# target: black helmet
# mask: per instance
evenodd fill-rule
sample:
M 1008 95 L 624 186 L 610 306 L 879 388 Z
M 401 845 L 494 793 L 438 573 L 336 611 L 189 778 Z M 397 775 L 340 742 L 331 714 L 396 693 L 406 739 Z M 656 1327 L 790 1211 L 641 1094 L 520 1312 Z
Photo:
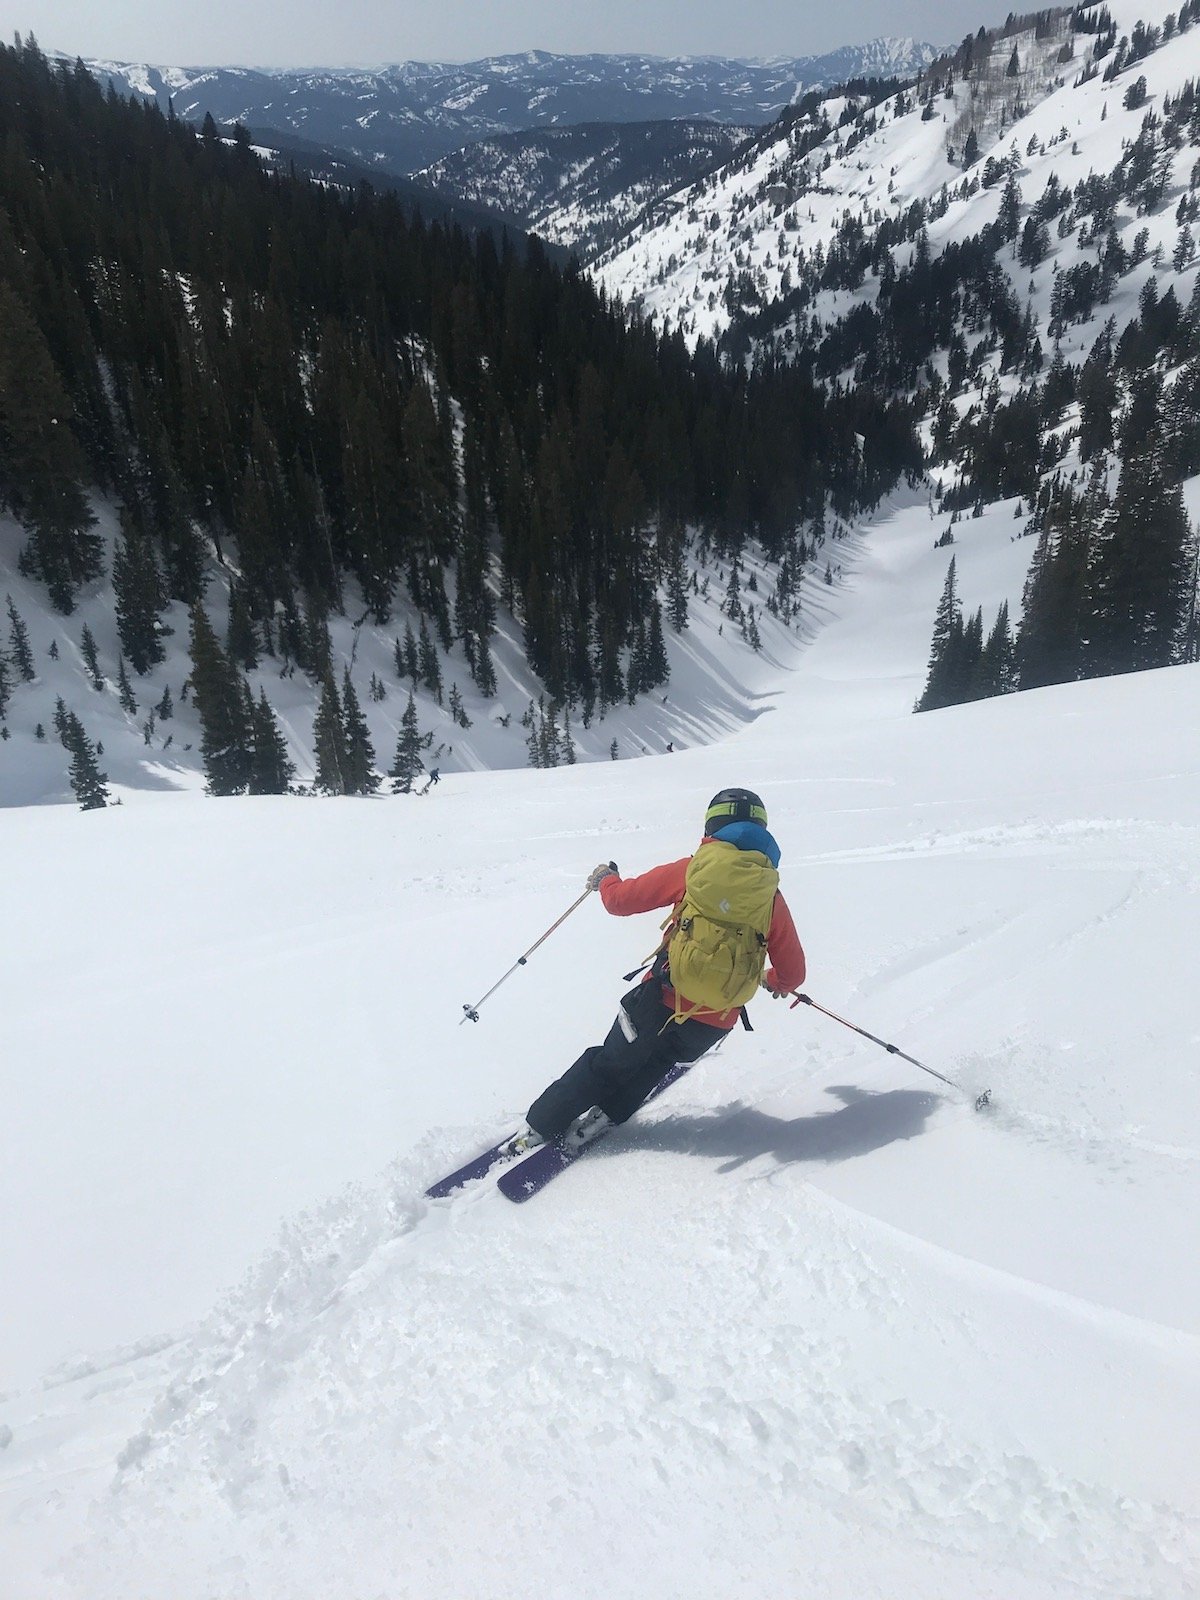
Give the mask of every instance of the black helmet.
M 766 827 L 768 818 L 765 805 L 759 796 L 751 791 L 739 788 L 728 788 L 721 791 L 710 801 L 705 818 L 705 832 L 712 836 L 724 827 L 736 821 L 754 822 Z

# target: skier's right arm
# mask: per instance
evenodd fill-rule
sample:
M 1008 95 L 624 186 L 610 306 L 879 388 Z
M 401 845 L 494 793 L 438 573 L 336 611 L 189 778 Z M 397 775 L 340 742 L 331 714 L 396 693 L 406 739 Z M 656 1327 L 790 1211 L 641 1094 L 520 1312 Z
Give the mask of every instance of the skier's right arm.
M 685 857 L 677 862 L 661 865 L 637 877 L 623 880 L 618 874 L 607 875 L 600 884 L 599 893 L 606 910 L 614 915 L 623 916 L 674 906 L 683 897 L 686 872 L 690 857 Z

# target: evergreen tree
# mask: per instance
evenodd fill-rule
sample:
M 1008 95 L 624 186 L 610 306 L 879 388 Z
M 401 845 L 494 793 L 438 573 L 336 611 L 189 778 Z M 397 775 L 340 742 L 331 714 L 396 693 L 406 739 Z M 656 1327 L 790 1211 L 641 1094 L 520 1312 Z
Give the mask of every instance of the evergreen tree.
M 345 793 L 362 795 L 374 793 L 382 779 L 374 770 L 375 755 L 367 724 L 347 666 L 343 676 L 342 703 L 343 729 L 346 755 L 345 776 Z
M 647 691 L 657 688 L 669 681 L 670 671 L 664 640 L 661 607 L 657 600 L 652 604 L 646 651 L 645 687 Z M 753 623 L 753 613 L 751 608 L 751 620 Z
M 201 752 L 210 793 L 218 797 L 244 793 L 249 781 L 253 745 L 243 681 L 221 646 L 203 607 L 196 603 L 191 610 L 190 646 L 193 699 L 201 724 Z
M 7 607 L 10 620 L 10 645 L 13 663 L 23 681 L 33 681 L 35 674 L 27 627 L 16 608 L 11 595 L 7 595 Z
M 419 667 L 421 683 L 436 697 L 439 706 L 442 702 L 442 678 L 437 649 L 432 640 L 423 615 L 420 624 L 419 655 Z
M 472 721 L 465 712 L 461 695 L 456 682 L 452 685 L 449 695 L 449 707 L 452 718 L 455 723 L 464 729 L 469 729 L 472 725 Z
M 978 671 L 978 697 L 992 697 L 1012 692 L 1017 686 L 1015 648 L 1010 624 L 1008 602 L 1004 601 L 1000 607 L 996 621 L 983 646 Z
M 1164 666 L 1177 661 L 1189 605 L 1190 533 L 1179 483 L 1167 465 L 1160 420 L 1161 380 L 1152 373 L 1137 388 L 1122 427 L 1122 469 L 1113 505 L 1100 531 L 1089 583 L 1085 668 L 1089 676 Z
M 915 709 L 921 711 L 940 708 L 956 702 L 959 687 L 962 631 L 962 613 L 957 591 L 956 558 L 952 556 L 935 616 L 926 685 Z
M 253 750 L 248 789 L 251 795 L 286 794 L 295 775 L 295 768 L 289 757 L 287 744 L 263 689 L 253 710 L 252 726 Z
M 138 707 L 127 672 L 124 656 L 120 655 L 118 663 L 118 687 L 119 701 L 122 708 L 129 716 L 137 713 Z
M 0 722 L 5 718 L 12 691 L 12 685 L 10 671 L 7 658 L 0 652 Z
M 389 775 L 394 779 L 392 787 L 394 793 L 409 793 L 415 779 L 424 766 L 421 756 L 422 742 L 413 694 L 410 692 L 406 709 L 402 716 L 394 760 Z
M 175 712 L 169 686 L 165 685 L 161 699 L 156 707 L 156 715 L 160 721 L 170 720 Z
M 331 795 L 345 795 L 348 791 L 349 758 L 346 743 L 342 710 L 333 676 L 329 671 L 324 679 L 313 731 L 316 759 L 315 788 Z
M 675 633 L 682 632 L 688 625 L 687 574 L 683 536 L 681 529 L 671 541 L 667 575 L 668 608 L 670 624 Z
M 162 583 L 149 538 L 137 531 L 131 519 L 123 513 L 121 536 L 114 556 L 113 579 L 118 629 L 121 645 L 136 673 L 141 677 L 164 658 L 160 618 L 163 602 Z
M 410 622 L 406 621 L 403 647 L 396 641 L 396 668 L 398 678 L 407 678 L 415 689 L 420 676 L 420 666 L 417 646 Z
M 77 716 L 68 712 L 63 741 L 70 755 L 69 780 L 74 794 L 83 811 L 107 807 L 108 802 L 107 775 L 99 770 L 97 747 L 93 746 Z
M 228 654 L 241 670 L 248 672 L 256 669 L 259 663 L 257 635 L 251 613 L 246 585 L 236 580 L 230 587 L 229 617 L 226 642 Z
M 85 624 L 82 631 L 81 640 L 81 652 L 94 688 L 98 691 L 103 690 L 104 680 L 99 665 L 97 647 L 89 626 Z

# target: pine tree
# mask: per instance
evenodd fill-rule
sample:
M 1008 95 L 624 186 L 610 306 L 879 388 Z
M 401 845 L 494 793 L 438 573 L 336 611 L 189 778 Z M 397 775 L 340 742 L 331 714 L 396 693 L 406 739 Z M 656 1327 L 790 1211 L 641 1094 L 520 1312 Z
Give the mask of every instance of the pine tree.
M 169 686 L 165 685 L 161 699 L 156 707 L 156 714 L 160 721 L 170 720 L 175 712 Z
M 230 587 L 229 617 L 226 641 L 228 654 L 241 670 L 248 672 L 256 669 L 259 663 L 257 634 L 250 610 L 249 600 L 245 584 L 236 580 Z
M 661 606 L 656 600 L 651 608 L 649 632 L 646 649 L 644 686 L 647 692 L 670 681 L 670 669 L 664 642 Z
M 7 607 L 10 620 L 10 645 L 13 663 L 22 680 L 28 682 L 33 681 L 35 674 L 27 627 L 16 608 L 11 595 L 7 595 Z
M 1101 528 L 1089 582 L 1085 669 L 1090 676 L 1167 666 L 1178 659 L 1189 603 L 1190 533 L 1179 482 L 1167 467 L 1161 424 L 1161 380 L 1152 373 L 1138 386 L 1121 429 L 1122 469 L 1113 505 Z
M 253 795 L 267 795 L 286 794 L 295 775 L 295 768 L 289 757 L 287 744 L 263 689 L 254 707 L 252 720 L 253 750 L 249 781 L 249 793 Z
M 345 795 L 348 791 L 348 777 L 349 759 L 346 744 L 342 710 L 332 673 L 328 672 L 324 679 L 313 731 L 316 759 L 316 771 L 314 783 L 317 790 L 332 795 Z
M 127 672 L 124 656 L 120 655 L 118 662 L 118 687 L 119 701 L 123 711 L 130 715 L 136 715 L 138 707 Z
M 5 718 L 12 691 L 12 684 L 8 662 L 4 654 L 0 652 L 0 722 Z
M 1010 625 L 1008 604 L 1005 600 L 1000 606 L 996 621 L 984 644 L 980 660 L 978 677 L 979 697 L 991 697 L 1012 692 L 1016 686 L 1016 664 L 1014 644 Z
M 394 793 L 409 793 L 416 777 L 423 768 L 424 764 L 421 758 L 422 741 L 413 694 L 410 692 L 406 709 L 402 716 L 394 760 L 389 775 L 394 779 L 392 787 Z
M 425 687 L 435 696 L 439 705 L 442 703 L 442 678 L 437 649 L 433 642 L 428 629 L 425 617 L 421 617 L 420 634 L 418 651 L 420 678 Z
M 345 793 L 362 795 L 374 793 L 382 779 L 374 770 L 375 754 L 367 723 L 351 679 L 349 669 L 345 668 L 343 677 L 342 704 L 343 727 L 346 755 L 345 778 Z
M 73 713 L 68 713 L 63 741 L 70 754 L 69 780 L 73 792 L 83 811 L 107 807 L 108 802 L 107 775 L 99 770 L 96 748 L 88 738 L 81 722 Z
M 461 695 L 456 682 L 452 686 L 449 693 L 449 708 L 453 721 L 465 730 L 472 726 L 472 721 L 465 712 Z
M 249 781 L 252 753 L 252 739 L 243 681 L 221 646 L 203 607 L 196 603 L 191 610 L 190 648 L 192 667 L 193 698 L 201 724 L 201 751 L 210 793 L 218 797 L 244 793 Z
M 149 538 L 137 531 L 131 519 L 123 515 L 121 536 L 114 556 L 113 575 L 117 622 L 121 645 L 136 673 L 141 677 L 164 658 L 160 618 L 163 602 L 162 582 Z
M 81 642 L 81 651 L 90 676 L 92 681 L 93 688 L 100 692 L 104 686 L 104 679 L 100 670 L 96 643 L 89 627 L 86 623 L 82 629 Z
M 962 614 L 957 592 L 956 558 L 952 556 L 935 616 L 926 686 L 914 709 L 921 711 L 941 708 L 954 702 L 962 628 Z

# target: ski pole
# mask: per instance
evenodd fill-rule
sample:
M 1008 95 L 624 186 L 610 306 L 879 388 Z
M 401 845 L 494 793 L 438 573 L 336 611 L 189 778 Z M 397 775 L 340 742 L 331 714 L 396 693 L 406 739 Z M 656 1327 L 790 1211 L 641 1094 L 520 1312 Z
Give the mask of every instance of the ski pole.
M 794 998 L 790 1009 L 795 1009 L 797 1005 L 805 1004 L 883 1048 L 890 1054 L 896 1055 L 959 1092 L 963 1092 L 961 1085 L 903 1051 L 896 1045 L 880 1038 L 845 1018 L 822 1006 L 804 993 L 793 991 Z M 981 1110 L 990 1101 L 991 1089 L 986 1089 L 975 1098 L 975 1110 Z
M 476 1023 L 479 1019 L 478 1012 L 483 1003 L 493 994 L 521 967 L 525 965 L 528 959 L 594 891 L 590 884 L 582 895 L 557 919 L 474 1005 L 463 1004 L 464 1015 L 460 1020 L 460 1025 L 468 1019 Z

